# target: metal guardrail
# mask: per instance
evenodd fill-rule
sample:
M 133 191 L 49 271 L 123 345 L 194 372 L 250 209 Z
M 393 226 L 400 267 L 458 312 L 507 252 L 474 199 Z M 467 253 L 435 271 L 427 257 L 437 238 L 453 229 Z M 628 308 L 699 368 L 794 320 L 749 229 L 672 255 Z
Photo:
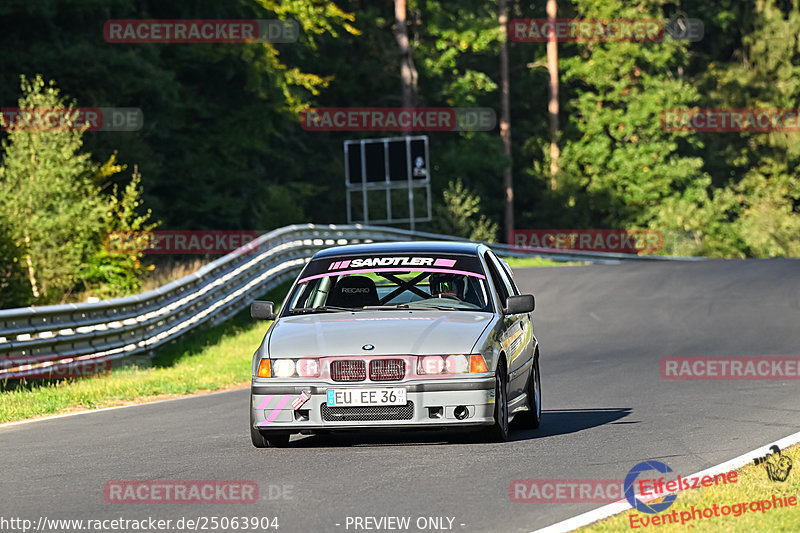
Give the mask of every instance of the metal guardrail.
M 82 370 L 136 354 L 147 353 L 204 323 L 216 324 L 232 316 L 269 290 L 294 277 L 316 251 L 330 246 L 379 241 L 434 240 L 469 241 L 465 239 L 393 228 L 355 225 L 307 225 L 287 226 L 262 235 L 254 242 L 212 262 L 192 274 L 154 290 L 134 296 L 95 302 L 0 310 L 0 379 L 42 378 L 81 374 Z M 596 262 L 615 262 L 631 260 L 679 260 L 694 259 L 607 253 L 578 252 L 558 253 L 545 249 L 522 252 L 502 244 L 490 244 L 502 256 L 528 257 L 539 256 L 557 260 L 580 260 Z

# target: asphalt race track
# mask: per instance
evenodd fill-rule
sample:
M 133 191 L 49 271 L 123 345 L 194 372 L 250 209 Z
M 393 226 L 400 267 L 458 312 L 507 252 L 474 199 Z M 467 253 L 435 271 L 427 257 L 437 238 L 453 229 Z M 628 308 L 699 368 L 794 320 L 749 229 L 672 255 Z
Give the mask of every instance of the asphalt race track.
M 0 517 L 96 519 L 133 518 L 179 519 L 206 516 L 279 517 L 280 532 L 359 531 L 346 517 L 409 516 L 413 532 L 419 517 L 451 517 L 453 531 L 532 531 L 603 504 L 517 503 L 509 501 L 508 486 L 515 479 L 622 479 L 633 465 L 645 459 L 661 460 L 683 475 L 694 473 L 800 430 L 800 388 L 797 381 L 666 381 L 660 378 L 659 361 L 664 356 L 800 356 L 800 260 L 716 260 L 685 263 L 635 263 L 517 270 L 516 277 L 521 289 L 536 294 L 535 331 L 540 340 L 544 417 L 540 430 L 512 432 L 513 443 L 477 444 L 456 437 L 452 443 L 440 433 L 396 433 L 380 435 L 294 436 L 290 448 L 259 450 L 251 446 L 248 431 L 248 390 L 242 390 L 0 428 Z M 261 500 L 250 505 L 114 505 L 104 502 L 103 486 L 109 480 L 207 480 L 253 480 L 260 485 Z M 287 498 L 269 499 L 269 485 L 291 487 Z

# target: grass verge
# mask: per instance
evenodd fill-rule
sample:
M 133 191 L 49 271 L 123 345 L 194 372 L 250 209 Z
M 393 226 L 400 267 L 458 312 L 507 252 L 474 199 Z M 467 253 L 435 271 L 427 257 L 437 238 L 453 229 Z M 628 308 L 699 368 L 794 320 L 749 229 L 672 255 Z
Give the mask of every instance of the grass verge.
M 697 532 L 751 532 L 756 531 L 787 532 L 800 531 L 800 447 L 794 446 L 783 451 L 782 455 L 789 456 L 794 466 L 785 482 L 771 481 L 767 476 L 764 463 L 756 466 L 752 462 L 738 470 L 737 482 L 687 490 L 680 493 L 672 506 L 658 514 L 648 514 L 631 510 L 577 530 L 584 533 L 600 533 L 640 531 L 676 532 L 690 530 Z M 681 525 L 681 514 L 709 508 L 713 510 L 715 504 L 718 508 L 720 516 L 698 518 L 696 511 L 690 520 L 687 514 L 682 515 L 688 519 Z M 643 518 L 664 517 L 657 522 L 666 521 L 668 515 L 672 515 L 675 510 L 678 522 L 661 525 L 652 522 L 646 526 L 642 526 Z M 795 506 L 778 507 L 773 501 L 773 497 L 781 500 L 795 496 Z M 764 511 L 750 507 L 752 502 L 760 502 L 768 499 L 770 508 Z M 723 516 L 724 506 L 730 507 L 730 514 Z M 747 510 L 743 510 L 743 504 L 747 504 Z M 763 504 L 762 509 L 769 507 Z
M 541 267 L 562 266 L 579 266 L 591 264 L 591 262 L 568 262 L 556 261 L 535 257 L 526 258 L 508 257 L 502 258 L 508 263 L 511 268 Z
M 0 392 L 0 423 L 83 410 L 137 403 L 244 386 L 250 382 L 252 356 L 270 323 L 251 320 L 248 308 L 225 323 L 211 327 L 203 327 L 161 348 L 148 366 L 128 366 L 114 369 L 110 375 L 82 379 L 15 382 L 4 383 Z M 287 284 L 270 292 L 265 298 L 280 302 L 291 285 Z

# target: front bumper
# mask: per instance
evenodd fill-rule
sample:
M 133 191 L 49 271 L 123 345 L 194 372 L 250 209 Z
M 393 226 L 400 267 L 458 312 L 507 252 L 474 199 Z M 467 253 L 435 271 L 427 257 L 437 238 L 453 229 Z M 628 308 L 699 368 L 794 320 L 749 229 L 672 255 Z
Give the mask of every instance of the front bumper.
M 421 428 L 460 427 L 490 425 L 494 422 L 495 378 L 491 375 L 485 377 L 464 379 L 454 378 L 431 380 L 412 380 L 396 382 L 359 382 L 359 384 L 321 381 L 303 382 L 270 379 L 254 381 L 251 387 L 251 420 L 257 429 L 285 431 L 295 433 L 303 431 L 376 428 Z M 349 407 L 327 408 L 326 391 L 333 388 L 338 389 L 391 388 L 406 388 L 407 405 L 398 407 L 371 407 L 367 408 Z M 296 410 L 290 404 L 304 392 L 311 397 Z M 467 407 L 467 416 L 461 420 L 455 417 L 455 409 L 460 406 Z

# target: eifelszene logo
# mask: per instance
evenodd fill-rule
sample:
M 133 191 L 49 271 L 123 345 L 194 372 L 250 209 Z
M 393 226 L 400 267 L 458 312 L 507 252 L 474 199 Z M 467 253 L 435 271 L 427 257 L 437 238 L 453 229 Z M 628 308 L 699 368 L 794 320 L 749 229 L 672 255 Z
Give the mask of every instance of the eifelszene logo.
M 636 498 L 634 484 L 640 473 L 655 470 L 660 473 L 672 472 L 672 469 L 664 463 L 657 461 L 645 461 L 639 463 L 632 468 L 627 475 L 624 481 L 624 487 L 625 497 L 632 507 L 639 511 L 650 514 L 656 514 L 665 510 L 671 506 L 677 498 L 677 494 L 670 494 L 664 497 L 663 501 L 659 503 L 647 504 Z
M 781 454 L 781 450 L 776 444 L 769 448 L 773 452 L 761 457 L 754 459 L 754 465 L 764 464 L 767 475 L 770 480 L 783 482 L 787 479 L 792 467 L 792 462 L 789 457 Z

